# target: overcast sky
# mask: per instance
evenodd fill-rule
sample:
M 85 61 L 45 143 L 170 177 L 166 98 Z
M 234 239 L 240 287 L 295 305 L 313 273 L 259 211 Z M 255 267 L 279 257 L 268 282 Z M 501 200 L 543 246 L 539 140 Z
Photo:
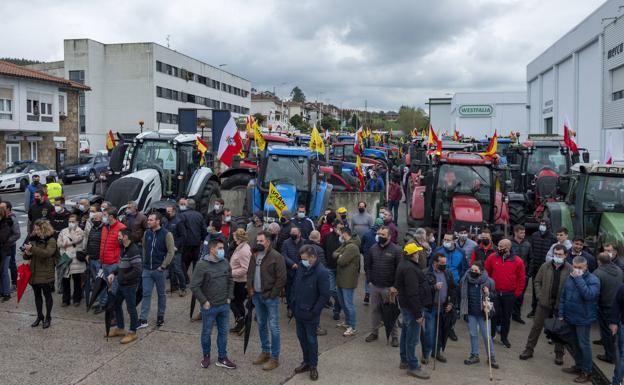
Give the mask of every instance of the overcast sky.
M 276 89 L 279 96 L 286 96 L 296 84 L 301 87 L 309 100 L 320 100 L 344 107 L 363 107 L 366 99 L 370 109 L 396 110 L 401 104 L 423 106 L 428 98 L 466 90 L 525 90 L 526 64 L 533 59 L 597 8 L 604 0 L 396 0 L 376 1 L 354 0 L 241 0 L 213 1 L 113 0 L 101 1 L 67 0 L 43 1 L 1 0 L 0 6 L 2 41 L 0 45 L 0 56 L 21 57 L 46 61 L 63 60 L 63 39 L 90 38 L 105 43 L 151 41 L 166 45 L 166 36 L 170 35 L 171 48 L 214 65 L 227 63 L 226 69 L 250 80 L 255 89 Z

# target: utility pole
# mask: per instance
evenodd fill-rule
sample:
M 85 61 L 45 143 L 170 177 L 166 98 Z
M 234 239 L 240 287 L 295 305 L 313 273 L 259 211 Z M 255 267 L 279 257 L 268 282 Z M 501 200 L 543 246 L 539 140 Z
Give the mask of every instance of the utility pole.
M 364 125 L 366 125 L 368 120 L 367 109 L 367 100 L 365 100 L 365 110 Z
M 170 48 L 170 37 L 169 33 L 166 37 L 167 47 L 168 48 Z

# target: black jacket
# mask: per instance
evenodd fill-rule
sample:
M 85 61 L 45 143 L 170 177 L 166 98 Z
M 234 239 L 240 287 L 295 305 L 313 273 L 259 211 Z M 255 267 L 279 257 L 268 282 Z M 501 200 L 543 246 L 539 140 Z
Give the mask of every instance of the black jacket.
M 175 246 L 179 252 L 181 252 L 185 239 L 183 231 L 183 225 L 179 226 L 181 219 L 179 213 L 172 218 L 168 219 L 164 226 L 169 232 L 171 232 L 174 238 L 174 242 Z
M 621 284 L 618 288 L 615 297 L 611 306 L 611 313 L 609 319 L 609 323 L 614 324 L 619 324 L 620 322 L 624 323 L 624 284 Z
M 377 243 L 372 246 L 364 259 L 365 271 L 368 281 L 377 287 L 389 287 L 393 285 L 397 269 L 402 259 L 402 251 L 399 246 L 391 242 L 389 242 L 386 246 L 382 247 Z
M 447 289 L 447 300 L 450 296 L 452 302 L 456 295 L 457 286 L 454 281 L 451 271 L 446 270 L 444 273 L 446 281 Z M 429 283 L 430 287 L 435 288 L 436 282 L 437 284 L 437 279 L 432 266 L 426 272 L 425 276 Z M 437 291 L 433 290 L 433 295 L 432 302 L 433 306 L 437 306 L 435 298 Z M 445 306 L 448 302 L 446 299 L 441 305 Z
M 64 208 L 59 214 L 55 211 L 50 214 L 50 222 L 55 232 L 56 237 L 64 228 L 68 227 L 68 223 L 69 217 L 72 214 Z
M 533 233 L 530 238 L 531 250 L 529 256 L 529 272 L 532 277 L 535 277 L 541 266 L 545 261 L 545 258 L 552 245 L 558 241 L 550 230 L 547 230 L 543 235 L 538 231 Z
M 38 204 L 34 203 L 30 208 L 28 212 L 28 218 L 30 222 L 30 231 L 33 225 L 36 220 L 44 218 L 49 220 L 54 209 L 52 205 L 47 201 Z
M 104 226 L 101 223 L 99 227 L 92 226 L 89 232 L 86 244 L 86 252 L 88 256 L 89 256 L 91 260 L 99 260 L 100 256 L 100 250 L 102 230 Z
M 335 251 L 340 247 L 339 237 L 334 230 L 326 235 L 324 239 L 323 246 L 326 258 L 328 268 L 333 270 L 337 270 L 337 259 L 333 255 L 334 251 Z
M 11 245 L 10 239 L 14 237 L 14 231 L 13 220 L 11 217 L 7 217 L 0 220 L 0 248 L 7 253 Z
M 117 268 L 113 273 L 117 275 L 117 279 L 120 286 L 128 287 L 131 286 L 137 286 L 142 274 L 142 257 L 140 248 L 133 242 L 126 248 L 122 246 L 120 249 L 120 260 Z
M 426 278 L 419 265 L 411 260 L 406 259 L 402 259 L 396 272 L 394 286 L 398 291 L 398 298 L 400 307 L 407 310 L 417 319 L 422 317 L 423 302 L 421 295 L 428 292 L 423 289 Z
M 529 273 L 530 266 L 529 265 L 529 259 L 531 251 L 531 244 L 526 238 L 520 243 L 516 241 L 514 237 L 509 238 L 512 244 L 512 254 L 518 256 L 523 260 L 525 267 L 526 273 Z
M 292 221 L 287 222 L 289 223 L 283 224 L 281 225 L 281 229 L 278 235 L 276 245 L 277 245 L 276 249 L 281 250 L 283 245 L 286 240 L 290 238 L 290 232 L 293 225 Z
M 309 245 L 313 247 L 316 253 L 319 260 L 324 267 L 327 263 L 324 250 L 321 245 L 309 240 L 307 240 L 303 242 L 305 245 Z
M 598 267 L 597 262 L 595 257 L 585 250 L 582 250 L 581 254 L 578 256 L 580 256 L 584 257 L 587 261 L 588 270 L 593 273 L 597 268 Z M 572 254 L 572 249 L 568 250 L 566 260 L 566 262 L 567 262 L 572 265 L 575 255 Z
M 193 247 L 200 246 L 207 234 L 207 225 L 202 214 L 195 210 L 189 209 L 178 214 L 180 217 L 180 222 L 178 225 L 179 229 L 184 235 L 184 246 Z

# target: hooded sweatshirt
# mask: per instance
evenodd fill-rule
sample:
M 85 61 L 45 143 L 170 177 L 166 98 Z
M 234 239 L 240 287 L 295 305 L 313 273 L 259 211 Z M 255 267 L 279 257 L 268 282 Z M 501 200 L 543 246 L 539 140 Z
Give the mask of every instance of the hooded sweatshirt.
M 600 280 L 600 286 L 599 307 L 611 307 L 618 289 L 623 280 L 623 273 L 619 267 L 613 263 L 606 263 L 608 264 L 601 265 L 594 271 L 594 275 Z

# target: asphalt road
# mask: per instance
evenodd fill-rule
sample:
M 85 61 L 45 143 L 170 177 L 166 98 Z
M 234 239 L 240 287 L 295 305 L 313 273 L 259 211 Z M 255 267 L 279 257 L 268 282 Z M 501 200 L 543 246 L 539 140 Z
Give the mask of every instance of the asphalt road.
M 63 193 L 66 199 L 68 200 L 75 196 L 80 195 L 87 193 L 91 191 L 92 184 L 81 181 L 79 182 L 75 182 L 70 185 L 63 185 Z M 17 191 L 15 192 L 2 194 L 1 196 L 2 200 L 11 202 L 14 210 L 19 211 L 24 211 L 24 201 L 25 193 Z

